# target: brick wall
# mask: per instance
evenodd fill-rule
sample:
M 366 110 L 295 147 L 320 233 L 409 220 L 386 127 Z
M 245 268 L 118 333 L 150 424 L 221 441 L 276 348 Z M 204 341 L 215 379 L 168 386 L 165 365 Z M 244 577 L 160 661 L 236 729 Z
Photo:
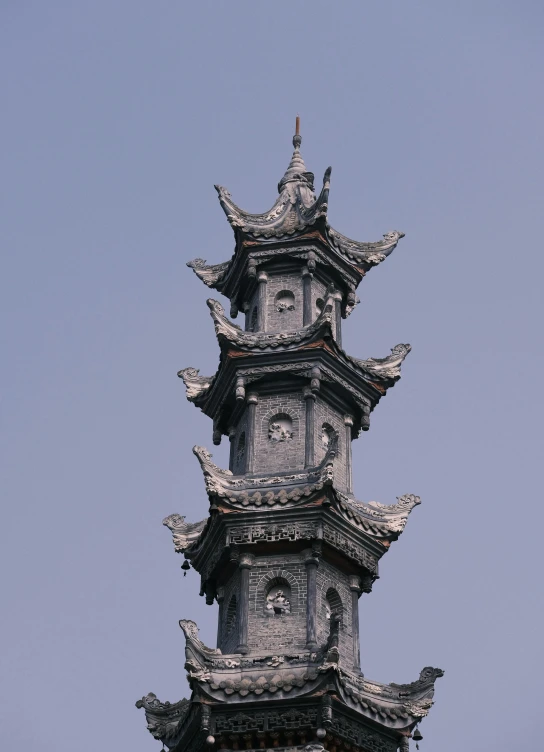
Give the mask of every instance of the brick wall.
M 305 407 L 302 392 L 286 393 L 287 394 L 259 396 L 256 413 L 255 450 L 255 470 L 260 473 L 276 472 L 303 469 L 304 465 L 305 445 Z M 269 425 L 272 418 L 279 414 L 287 414 L 292 422 L 293 438 L 283 441 L 274 442 L 269 439 Z
M 304 650 L 306 642 L 306 569 L 302 558 L 299 554 L 276 557 L 270 556 L 258 558 L 250 573 L 248 645 L 252 652 L 283 654 L 287 652 Z M 266 596 L 270 588 L 277 584 L 284 583 L 290 588 L 290 598 L 291 610 L 290 614 L 270 615 L 266 613 Z
M 266 327 L 266 331 L 273 332 L 297 330 L 303 328 L 303 297 L 302 278 L 300 273 L 293 272 L 288 274 L 270 275 L 267 284 Z M 276 296 L 283 290 L 290 291 L 294 297 L 294 310 L 290 311 L 286 310 L 279 312 L 276 305 Z

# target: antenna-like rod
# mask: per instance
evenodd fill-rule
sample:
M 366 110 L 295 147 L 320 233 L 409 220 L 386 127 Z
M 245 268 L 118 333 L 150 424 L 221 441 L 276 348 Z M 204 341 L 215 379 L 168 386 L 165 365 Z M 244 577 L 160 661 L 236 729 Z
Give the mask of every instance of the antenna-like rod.
M 300 135 L 300 117 L 297 113 L 296 120 L 296 128 L 295 135 Z

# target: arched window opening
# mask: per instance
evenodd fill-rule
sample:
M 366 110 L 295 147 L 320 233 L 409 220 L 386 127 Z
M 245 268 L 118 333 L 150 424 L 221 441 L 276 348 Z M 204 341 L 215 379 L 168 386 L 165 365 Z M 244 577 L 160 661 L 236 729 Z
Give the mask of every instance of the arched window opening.
M 343 607 L 341 599 L 337 591 L 333 588 L 329 588 L 326 593 L 326 617 L 329 621 L 334 615 L 342 624 L 343 616 Z
M 293 433 L 292 420 L 286 413 L 279 413 L 270 419 L 268 435 L 270 441 L 274 443 L 282 442 L 290 440 L 293 438 Z
M 275 302 L 275 306 L 277 311 L 281 313 L 287 311 L 293 311 L 295 308 L 295 296 L 291 291 L 287 290 L 282 290 L 276 295 Z
M 324 307 L 324 300 L 321 298 L 317 298 L 315 303 L 316 309 L 316 314 L 318 317 L 321 313 Z
M 330 424 L 325 422 L 322 426 L 321 435 L 322 445 L 326 452 L 329 448 L 334 440 L 336 436 L 336 432 Z
M 291 612 L 291 589 L 288 583 L 283 580 L 275 580 L 266 593 L 265 604 L 265 613 L 269 616 L 282 616 Z
M 226 615 L 226 623 L 225 627 L 226 635 L 228 636 L 233 633 L 236 624 L 237 614 L 237 603 L 236 596 L 237 595 L 233 594 L 229 602 Z

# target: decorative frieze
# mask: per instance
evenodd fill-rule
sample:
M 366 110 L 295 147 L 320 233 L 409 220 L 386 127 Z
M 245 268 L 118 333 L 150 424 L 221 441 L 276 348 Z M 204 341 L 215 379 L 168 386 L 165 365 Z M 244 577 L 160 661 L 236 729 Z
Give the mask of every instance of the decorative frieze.
M 293 523 L 274 524 L 250 525 L 238 526 L 229 528 L 229 542 L 233 544 L 245 544 L 265 541 L 270 542 L 285 541 L 310 540 L 318 537 L 318 523 L 291 522 Z

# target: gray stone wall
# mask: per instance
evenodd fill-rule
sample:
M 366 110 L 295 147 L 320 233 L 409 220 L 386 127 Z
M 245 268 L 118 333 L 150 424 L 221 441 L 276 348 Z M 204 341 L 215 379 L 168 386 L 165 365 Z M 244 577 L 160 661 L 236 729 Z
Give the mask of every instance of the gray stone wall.
M 303 297 L 302 278 L 300 273 L 293 272 L 286 274 L 271 274 L 268 279 L 267 290 L 266 331 L 273 332 L 297 330 L 303 328 Z M 277 295 L 284 290 L 291 292 L 294 297 L 294 310 L 277 311 Z
M 271 556 L 259 557 L 250 573 L 249 613 L 248 630 L 248 645 L 251 652 L 285 654 L 285 652 L 304 650 L 306 642 L 306 570 L 301 555 L 295 555 L 275 557 Z M 266 610 L 266 597 L 270 588 L 277 584 L 286 585 L 290 590 L 290 613 L 279 615 L 269 615 Z
M 257 406 L 256 415 L 255 448 L 255 472 L 262 473 L 299 470 L 304 469 L 305 443 L 305 407 L 302 392 L 294 392 L 285 394 L 260 396 Z M 272 418 L 280 414 L 288 415 L 292 422 L 292 437 L 282 441 L 272 441 L 269 437 L 269 428 Z
M 346 469 L 346 446 L 344 418 L 344 413 L 331 406 L 319 394 L 316 400 L 315 409 L 315 451 L 316 465 L 322 460 L 326 452 L 326 447 L 323 442 L 322 435 L 322 428 L 325 423 L 332 427 L 338 438 L 338 446 L 337 453 L 334 464 L 335 470 L 335 486 L 341 491 L 345 491 L 347 486 Z

